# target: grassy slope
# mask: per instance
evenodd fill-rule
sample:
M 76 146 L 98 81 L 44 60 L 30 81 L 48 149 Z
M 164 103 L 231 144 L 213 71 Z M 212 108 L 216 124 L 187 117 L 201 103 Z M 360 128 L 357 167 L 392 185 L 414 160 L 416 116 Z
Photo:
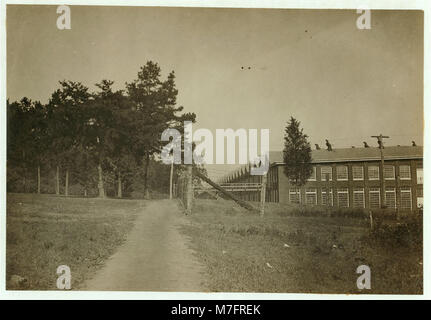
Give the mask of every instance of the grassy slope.
M 372 289 L 362 293 L 422 293 L 422 252 L 421 247 L 414 248 L 383 243 L 376 241 L 371 237 L 366 222 L 361 219 L 318 217 L 298 217 L 282 214 L 292 209 L 288 207 L 282 208 L 276 204 L 271 204 L 263 218 L 240 209 L 230 201 L 197 200 L 189 224 L 182 229 L 191 239 L 194 248 L 207 269 L 207 285 L 210 291 L 237 292 L 291 292 L 336 293 L 359 293 L 356 284 L 357 277 L 356 268 L 363 263 L 371 268 Z
M 71 268 L 72 280 L 72 289 L 77 289 L 82 282 L 93 274 L 125 239 L 143 202 L 135 200 L 129 200 L 68 198 L 45 195 L 19 194 L 7 194 L 7 252 L 6 256 L 7 268 L 7 281 L 13 275 L 18 275 L 27 279 L 26 283 L 18 288 L 8 285 L 7 289 L 30 289 L 35 290 L 56 289 L 56 270 L 59 265 L 66 265 Z

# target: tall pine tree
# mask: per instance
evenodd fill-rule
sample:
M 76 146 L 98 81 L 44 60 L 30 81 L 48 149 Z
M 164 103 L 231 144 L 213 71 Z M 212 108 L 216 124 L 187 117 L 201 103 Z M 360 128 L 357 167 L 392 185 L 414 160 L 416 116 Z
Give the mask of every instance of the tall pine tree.
M 135 111 L 132 126 L 133 133 L 132 140 L 132 144 L 135 148 L 134 153 L 137 159 L 145 163 L 144 184 L 144 192 L 145 198 L 149 198 L 149 190 L 148 188 L 150 160 L 154 154 L 160 153 L 161 149 L 165 143 L 161 139 L 161 135 L 164 130 L 168 128 L 177 128 L 186 120 L 195 121 L 195 114 L 191 113 L 179 114 L 184 108 L 180 106 L 176 107 L 176 100 L 178 93 L 175 84 L 175 76 L 173 71 L 169 73 L 167 80 L 161 81 L 161 70 L 158 64 L 149 60 L 144 66 L 140 68 L 137 79 L 130 83 L 126 83 L 127 92 Z
M 311 154 L 311 146 L 307 139 L 308 135 L 304 134 L 299 122 L 294 118 L 292 116 L 285 129 L 283 157 L 285 165 L 284 170 L 285 175 L 286 175 L 294 186 L 301 186 L 305 184 L 312 173 L 312 167 L 311 163 L 312 159 Z
M 55 91 L 51 97 L 47 107 L 47 116 L 48 126 L 47 131 L 50 143 L 49 147 L 52 155 L 53 160 L 56 164 L 56 193 L 59 194 L 59 168 L 65 169 L 65 183 L 64 192 L 66 196 L 69 194 L 69 174 L 75 165 L 76 153 L 79 152 L 86 123 L 87 116 L 85 110 L 91 95 L 88 91 L 88 88 L 79 82 L 67 81 L 60 81 L 61 88 Z

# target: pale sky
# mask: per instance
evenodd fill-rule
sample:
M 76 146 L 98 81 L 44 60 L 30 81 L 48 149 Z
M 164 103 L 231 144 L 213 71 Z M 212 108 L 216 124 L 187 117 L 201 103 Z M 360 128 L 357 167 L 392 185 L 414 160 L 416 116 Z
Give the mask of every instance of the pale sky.
M 364 139 L 371 145 L 377 144 L 370 136 L 382 133 L 391 137 L 386 143 L 390 145 L 410 145 L 412 139 L 423 145 L 423 13 L 419 11 L 371 11 L 371 30 L 356 29 L 357 10 L 226 9 L 200 8 L 101 7 L 71 6 L 71 30 L 58 30 L 56 26 L 56 6 L 15 6 L 7 5 L 7 97 L 13 101 L 25 96 L 45 103 L 62 79 L 80 81 L 94 90 L 94 84 L 103 79 L 113 80 L 118 88 L 124 88 L 124 83 L 134 79 L 140 66 L 151 60 L 158 62 L 164 74 L 174 69 L 179 92 L 178 103 L 188 111 L 197 113 L 196 128 L 207 128 L 215 132 L 215 128 L 270 128 L 270 150 L 282 150 L 284 128 L 291 115 L 300 121 L 312 144 L 319 143 L 322 147 L 326 138 L 336 147 L 362 146 Z

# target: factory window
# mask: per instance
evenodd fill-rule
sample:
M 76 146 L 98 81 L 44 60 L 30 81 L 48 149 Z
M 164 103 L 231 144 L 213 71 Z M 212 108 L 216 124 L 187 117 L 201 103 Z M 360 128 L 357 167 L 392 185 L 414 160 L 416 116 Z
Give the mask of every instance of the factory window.
M 417 184 L 423 184 L 423 168 L 417 168 L 416 170 L 417 180 Z
M 409 187 L 401 187 L 400 190 L 400 208 L 403 209 L 412 209 L 412 205 L 411 188 Z
M 365 203 L 364 188 L 354 188 L 353 191 L 353 207 L 358 208 L 365 208 Z
M 423 187 L 421 186 L 419 187 L 418 187 L 416 191 L 417 195 L 417 207 L 419 208 L 423 208 Z
M 299 188 L 295 188 L 293 189 L 289 189 L 289 200 L 291 203 L 295 203 L 300 204 L 301 202 L 301 195 L 300 190 Z
M 306 204 L 309 205 L 316 205 L 317 203 L 317 192 L 316 188 L 307 188 L 305 192 Z
M 312 173 L 310 177 L 309 176 L 308 181 L 316 181 L 316 168 L 314 165 L 312 168 Z
M 389 187 L 390 188 L 386 188 L 386 206 L 389 208 L 395 209 L 396 207 L 396 195 L 395 188 Z
M 349 207 L 349 193 L 347 188 L 340 188 L 342 189 L 338 189 L 337 193 L 338 197 L 338 206 L 341 207 Z
M 369 193 L 369 199 L 370 205 L 369 203 L 370 208 L 374 209 L 376 208 L 380 208 L 380 188 L 370 188 Z
M 411 174 L 410 165 L 400 165 L 399 168 L 399 174 L 400 180 L 410 180 L 411 178 Z
M 322 166 L 321 169 L 321 181 L 326 181 L 326 175 L 330 176 L 329 177 L 329 181 L 332 181 L 332 167 L 328 166 Z
M 384 168 L 384 179 L 387 180 L 394 180 L 395 178 L 395 167 L 392 165 L 385 165 Z
M 369 166 L 368 169 L 368 179 L 371 180 L 379 180 L 379 167 L 377 166 Z
M 337 180 L 340 181 L 344 181 L 348 180 L 348 167 L 346 166 L 337 166 L 336 170 L 337 172 Z
M 361 166 L 353 166 L 352 169 L 353 180 L 363 180 L 364 178 L 364 174 L 363 167 Z
M 321 191 L 321 197 L 322 205 L 328 205 L 327 198 L 327 188 L 322 188 Z M 332 189 L 329 189 L 329 203 L 332 207 L 333 203 L 333 193 Z

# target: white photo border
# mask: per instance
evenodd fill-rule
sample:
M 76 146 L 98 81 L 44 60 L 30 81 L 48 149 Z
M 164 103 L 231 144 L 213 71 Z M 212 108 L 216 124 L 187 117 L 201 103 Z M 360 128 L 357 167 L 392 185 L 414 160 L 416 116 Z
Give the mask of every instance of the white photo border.
M 0 20 L 2 27 L 0 31 L 1 78 L 0 93 L 1 102 L 0 131 L 0 176 L 1 180 L 0 191 L 0 300 L 16 300 L 25 299 L 48 300 L 93 300 L 97 299 L 116 300 L 210 300 L 291 300 L 295 299 L 308 300 L 324 300 L 328 299 L 345 300 L 395 300 L 431 299 L 431 276 L 425 272 L 431 265 L 431 219 L 426 202 L 424 207 L 423 260 L 423 295 L 353 294 L 321 294 L 289 293 L 203 293 L 181 292 L 149 292 L 93 291 L 6 291 L 6 131 L 6 47 L 6 5 L 66 5 L 111 6 L 194 7 L 266 8 L 293 9 L 358 9 L 362 8 L 377 9 L 410 10 L 424 10 L 424 145 L 424 167 L 431 168 L 431 150 L 427 144 L 430 140 L 430 129 L 425 123 L 431 123 L 430 100 L 431 89 L 430 84 L 430 61 L 431 29 L 430 25 L 431 1 L 423 0 L 366 0 L 362 1 L 346 0 L 319 1 L 315 0 L 255 0 L 251 1 L 229 0 L 118 0 L 79 0 L 57 1 L 44 0 L 38 1 L 20 0 L 2 0 L 0 10 Z M 431 199 L 431 190 L 426 181 L 424 185 L 424 195 Z M 424 176 L 425 181 L 431 179 L 427 169 Z

